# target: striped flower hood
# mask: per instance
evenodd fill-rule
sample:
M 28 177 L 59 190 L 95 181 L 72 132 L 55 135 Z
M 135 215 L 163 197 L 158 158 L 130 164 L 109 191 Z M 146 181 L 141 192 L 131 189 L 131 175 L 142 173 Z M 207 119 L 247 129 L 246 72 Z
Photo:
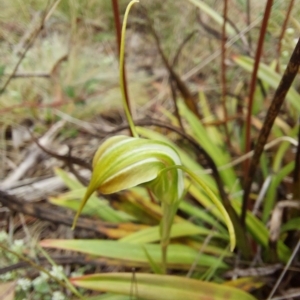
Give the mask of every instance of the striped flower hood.
M 183 172 L 176 168 L 165 169 L 174 166 L 181 165 L 181 161 L 177 152 L 169 145 L 160 141 L 156 141 L 140 138 L 121 136 L 115 136 L 106 140 L 98 149 L 93 159 L 93 170 L 91 180 L 88 187 L 77 214 L 78 215 L 93 192 L 97 190 L 104 194 L 110 194 L 142 184 L 150 189 L 159 201 L 169 204 L 179 201 L 183 194 L 184 189 L 183 178 Z

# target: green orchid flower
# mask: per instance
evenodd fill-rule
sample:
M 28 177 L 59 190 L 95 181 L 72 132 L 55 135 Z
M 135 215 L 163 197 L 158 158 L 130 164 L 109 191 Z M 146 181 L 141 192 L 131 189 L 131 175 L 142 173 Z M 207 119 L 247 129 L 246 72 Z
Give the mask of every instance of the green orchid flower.
M 124 136 L 114 136 L 105 141 L 99 148 L 96 153 L 93 160 L 93 173 L 88 188 L 75 217 L 73 227 L 73 229 L 82 210 L 92 193 L 97 190 L 104 194 L 110 194 L 142 184 L 144 186 L 149 188 L 155 196 L 162 204 L 161 240 L 163 261 L 163 270 L 166 270 L 167 247 L 169 243 L 170 232 L 173 221 L 176 214 L 179 202 L 183 195 L 184 189 L 182 170 L 174 168 L 181 165 L 181 161 L 176 151 L 171 147 L 163 142 Z
M 139 138 L 123 136 L 115 136 L 108 139 L 100 146 L 95 155 L 93 161 L 93 170 L 91 179 L 84 197 L 74 219 L 73 228 L 75 227 L 78 218 L 83 208 L 91 195 L 96 191 L 106 194 L 114 193 L 140 185 L 147 187 L 161 203 L 162 209 L 161 234 L 161 240 L 163 263 L 163 269 L 166 269 L 167 249 L 172 224 L 178 208 L 179 203 L 183 196 L 184 191 L 183 176 L 183 170 L 205 190 L 222 214 L 229 230 L 231 242 L 231 249 L 235 244 L 235 239 L 233 227 L 229 217 L 225 209 L 219 200 L 207 186 L 194 173 L 182 166 L 180 158 L 176 151 L 170 146 L 160 141 L 156 141 Z
M 167 172 L 163 172 L 168 167 L 181 165 L 180 159 L 176 151 L 168 145 L 163 142 L 124 136 L 114 136 L 105 141 L 99 148 L 96 153 L 93 160 L 93 171 L 91 179 L 84 198 L 83 199 L 74 221 L 74 226 L 78 217 L 90 196 L 97 190 L 104 194 L 109 194 L 118 192 L 122 190 L 137 186 L 142 184 L 150 189 L 159 201 L 170 205 L 178 202 L 182 197 L 184 189 L 183 178 L 183 172 L 179 169 L 172 169 Z

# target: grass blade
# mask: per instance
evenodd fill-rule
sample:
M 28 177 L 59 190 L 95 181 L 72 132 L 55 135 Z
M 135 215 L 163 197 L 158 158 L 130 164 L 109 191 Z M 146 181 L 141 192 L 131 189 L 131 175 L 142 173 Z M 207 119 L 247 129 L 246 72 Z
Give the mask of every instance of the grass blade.
M 40 243 L 42 247 L 46 247 L 69 250 L 76 251 L 98 257 L 102 257 L 124 261 L 129 261 L 138 264 L 149 264 L 148 258 L 145 254 L 145 249 L 155 263 L 160 264 L 162 255 L 160 244 L 147 244 L 139 245 L 116 241 L 104 240 L 56 240 L 44 240 Z M 197 259 L 198 255 L 197 251 L 187 246 L 176 244 L 171 244 L 168 248 L 168 264 L 181 268 L 189 268 L 192 263 Z M 207 255 L 203 253 L 198 261 L 198 265 L 202 267 L 209 267 L 214 264 L 215 264 L 218 258 Z M 227 268 L 226 263 L 222 262 L 219 268 Z
M 225 285 L 221 285 L 208 282 L 203 282 L 198 280 L 173 276 L 165 275 L 142 274 L 140 273 L 136 274 L 136 283 L 132 282 L 132 273 L 111 273 L 109 274 L 95 274 L 71 279 L 71 282 L 77 286 L 85 288 L 99 291 L 116 293 L 126 295 L 130 295 L 132 284 L 136 284 L 137 288 L 136 291 L 139 295 L 134 295 L 136 299 L 163 300 L 167 299 L 178 300 L 212 299 L 213 300 L 233 300 L 237 299 L 250 300 L 254 300 L 255 298 L 241 290 Z

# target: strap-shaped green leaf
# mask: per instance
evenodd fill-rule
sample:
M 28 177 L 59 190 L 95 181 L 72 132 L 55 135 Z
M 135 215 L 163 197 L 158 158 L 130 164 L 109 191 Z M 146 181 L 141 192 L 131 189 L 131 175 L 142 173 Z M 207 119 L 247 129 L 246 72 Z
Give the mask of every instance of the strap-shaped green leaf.
M 111 273 L 107 274 L 97 274 L 79 277 L 71 279 L 71 282 L 77 286 L 98 291 L 115 293 L 129 296 L 135 299 L 150 299 L 163 300 L 167 299 L 180 300 L 208 299 L 219 300 L 234 300 L 238 299 L 249 300 L 256 300 L 253 296 L 243 291 L 228 285 L 222 285 L 193 279 L 167 275 L 147 274 L 137 273 L 134 278 L 132 273 Z

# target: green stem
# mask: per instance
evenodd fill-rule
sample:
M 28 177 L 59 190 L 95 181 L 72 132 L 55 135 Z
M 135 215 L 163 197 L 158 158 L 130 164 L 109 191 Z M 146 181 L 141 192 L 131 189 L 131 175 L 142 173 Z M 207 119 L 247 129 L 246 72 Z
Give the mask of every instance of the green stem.
M 167 268 L 167 249 L 169 244 L 172 225 L 178 208 L 179 201 L 175 201 L 174 203 L 168 203 L 162 202 L 162 209 L 161 234 L 161 239 L 162 261 L 162 268 L 163 274 L 166 274 Z M 230 248 L 232 252 L 235 247 L 236 243 L 236 239 L 235 232 L 232 222 L 226 210 L 223 205 L 220 201 L 205 183 L 195 174 L 191 171 L 185 167 L 180 165 L 176 165 L 169 167 L 165 168 L 162 172 L 167 172 L 173 169 L 180 169 L 187 173 L 191 178 L 193 180 L 200 185 L 203 190 L 207 193 L 213 203 L 221 213 L 227 226 L 229 232 L 230 244 Z
M 180 169 L 185 172 L 197 183 L 198 183 L 210 198 L 213 203 L 216 207 L 221 213 L 224 219 L 224 221 L 228 229 L 230 241 L 230 250 L 233 251 L 236 245 L 236 237 L 234 227 L 228 213 L 223 205 L 220 201 L 207 185 L 204 183 L 202 181 L 198 176 L 187 168 L 181 165 L 176 165 L 174 166 L 168 167 L 163 170 L 163 172 L 168 172 L 169 170 L 176 169 Z
M 228 229 L 230 241 L 230 250 L 233 251 L 235 247 L 236 243 L 236 238 L 234 228 L 231 220 L 226 210 L 223 205 L 220 201 L 210 189 L 207 185 L 202 182 L 197 175 L 183 166 L 176 166 L 180 169 L 181 169 L 187 173 L 194 181 L 198 183 L 201 187 L 207 194 L 209 196 L 213 203 L 221 213 L 223 215 L 225 223 Z
M 122 26 L 121 40 L 120 51 L 120 64 L 119 68 L 120 78 L 120 84 L 122 95 L 122 100 L 125 112 L 132 134 L 134 137 L 138 137 L 138 134 L 135 127 L 131 116 L 126 97 L 125 83 L 123 79 L 124 77 L 124 71 L 125 65 L 124 67 L 125 55 L 125 39 L 126 27 L 128 16 L 130 9 L 134 3 L 138 3 L 140 1 L 138 0 L 132 0 L 128 5 L 126 9 Z
M 73 294 L 77 296 L 81 299 L 85 299 L 70 282 L 66 275 L 63 272 L 62 274 L 63 278 L 65 282 L 65 283 L 70 291 L 74 293 Z M 42 247 L 37 244 L 37 247 L 38 249 L 45 257 L 52 266 L 57 266 L 57 264 L 55 262 Z
M 169 244 L 172 225 L 178 208 L 178 202 L 174 203 L 176 204 L 172 203 L 173 204 L 162 203 L 162 210 L 161 231 L 161 240 L 162 260 L 162 270 L 163 274 L 166 274 L 167 270 L 167 249 Z

